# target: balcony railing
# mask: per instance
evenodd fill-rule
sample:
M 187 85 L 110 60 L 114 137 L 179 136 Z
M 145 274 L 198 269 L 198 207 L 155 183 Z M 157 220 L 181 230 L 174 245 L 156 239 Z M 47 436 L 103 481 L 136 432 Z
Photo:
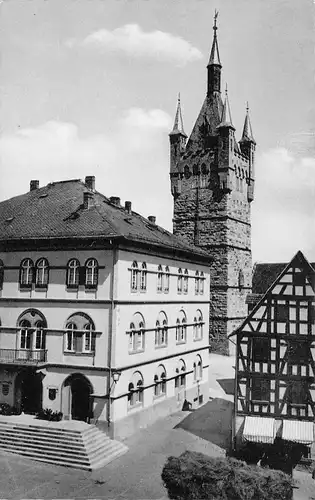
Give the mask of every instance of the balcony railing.
M 46 361 L 46 357 L 47 351 L 45 350 L 32 350 L 10 349 L 0 349 L 0 362 L 4 363 L 25 364 L 29 364 L 34 365 Z

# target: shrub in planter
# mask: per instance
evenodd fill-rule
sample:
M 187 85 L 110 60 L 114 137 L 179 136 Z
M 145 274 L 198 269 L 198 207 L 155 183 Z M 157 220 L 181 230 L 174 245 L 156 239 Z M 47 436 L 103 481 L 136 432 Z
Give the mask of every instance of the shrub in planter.
M 200 453 L 186 452 L 179 457 L 169 457 L 162 471 L 162 479 L 168 492 L 169 498 L 175 500 L 288 500 L 292 500 L 292 482 L 290 477 L 281 472 L 250 465 L 232 458 L 216 458 L 208 457 Z
M 15 407 L 7 403 L 1 403 L 0 406 L 0 415 L 10 416 L 11 415 L 16 415 L 20 414 L 20 411 Z
M 50 421 L 59 421 L 61 420 L 63 416 L 62 412 L 54 412 L 50 409 L 48 408 L 40 410 L 41 411 L 37 413 L 36 418 L 38 419 Z

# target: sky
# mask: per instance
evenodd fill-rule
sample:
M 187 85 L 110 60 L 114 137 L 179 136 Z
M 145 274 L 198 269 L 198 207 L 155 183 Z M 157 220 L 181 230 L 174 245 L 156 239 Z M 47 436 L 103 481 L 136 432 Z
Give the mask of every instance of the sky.
M 0 5 L 1 87 L 0 134 L 0 201 L 26 192 L 31 179 L 39 179 L 41 187 L 49 182 L 95 175 L 97 190 L 108 196 L 119 196 L 122 201 L 132 200 L 132 209 L 145 216 L 155 215 L 159 225 L 171 230 L 173 206 L 169 178 L 169 134 L 174 120 L 178 91 L 181 95 L 185 131 L 189 136 L 206 93 L 206 69 L 211 45 L 214 10 L 219 10 L 218 35 L 222 72 L 222 88 L 227 82 L 233 122 L 236 128 L 236 138 L 240 139 L 248 100 L 253 131 L 257 144 L 255 200 L 252 204 L 252 249 L 254 262 L 287 262 L 301 249 L 310 261 L 315 261 L 315 56 L 315 5 L 312 0 L 18 0 L 3 0 Z

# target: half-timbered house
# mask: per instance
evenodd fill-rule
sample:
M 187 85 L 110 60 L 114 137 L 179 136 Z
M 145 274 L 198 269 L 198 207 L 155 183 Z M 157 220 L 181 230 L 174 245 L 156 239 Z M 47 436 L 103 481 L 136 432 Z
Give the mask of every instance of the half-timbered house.
M 315 272 L 313 267 L 299 251 L 289 264 L 285 266 L 266 292 L 258 301 L 242 324 L 233 334 L 236 338 L 236 346 L 235 413 L 233 434 L 235 450 L 239 450 L 247 444 L 262 451 L 278 442 L 290 445 L 292 450 L 295 445 L 304 445 L 310 450 L 314 438 L 315 393 Z

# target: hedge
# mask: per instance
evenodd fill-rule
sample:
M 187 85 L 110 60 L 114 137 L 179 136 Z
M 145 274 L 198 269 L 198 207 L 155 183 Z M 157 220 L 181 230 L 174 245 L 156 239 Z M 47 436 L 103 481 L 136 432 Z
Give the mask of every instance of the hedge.
M 291 500 L 293 495 L 292 479 L 288 475 L 278 471 L 248 465 L 244 462 L 231 458 L 212 458 L 199 453 L 187 451 L 178 457 L 169 457 L 162 471 L 162 479 L 167 490 L 169 498 L 175 500 Z

